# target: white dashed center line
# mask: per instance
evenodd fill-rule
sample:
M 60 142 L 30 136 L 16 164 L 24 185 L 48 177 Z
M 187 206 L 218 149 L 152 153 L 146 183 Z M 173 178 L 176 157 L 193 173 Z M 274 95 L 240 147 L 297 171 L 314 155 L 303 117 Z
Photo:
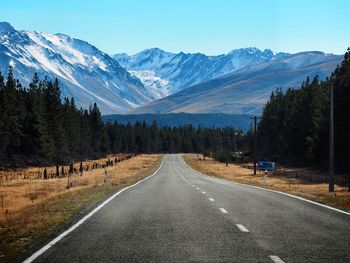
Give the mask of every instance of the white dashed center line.
M 206 194 L 206 192 L 202 191 L 202 194 Z
M 229 213 L 225 210 L 227 209 L 222 208 L 219 208 L 222 213 L 226 214 Z
M 269 258 L 275 263 L 284 263 L 284 261 L 277 256 L 275 255 L 270 255 Z
M 212 198 L 207 198 L 211 201 L 213 202 L 216 201 Z
M 200 188 L 195 188 L 198 190 L 200 190 Z
M 236 224 L 237 228 L 240 228 L 238 229 L 242 232 L 249 232 L 249 230 L 241 224 Z

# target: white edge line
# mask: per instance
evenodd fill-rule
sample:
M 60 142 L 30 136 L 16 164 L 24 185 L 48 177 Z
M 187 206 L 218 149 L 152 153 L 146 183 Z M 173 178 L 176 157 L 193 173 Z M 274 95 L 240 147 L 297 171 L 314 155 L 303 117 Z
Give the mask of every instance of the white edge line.
M 275 255 L 270 255 L 269 258 L 275 263 L 284 263 L 284 261 L 277 256 Z
M 320 203 L 301 197 L 287 193 L 276 190 L 268 189 L 260 187 L 242 183 L 240 183 L 233 181 L 223 179 L 211 176 L 209 176 L 196 170 L 191 167 L 183 160 L 183 161 L 187 167 L 200 174 L 204 176 L 205 176 L 226 182 L 231 182 L 231 183 L 240 185 L 253 188 L 262 190 L 276 193 L 291 197 L 297 199 L 310 203 L 326 208 L 330 209 L 331 210 L 336 211 L 340 213 L 345 214 L 350 216 L 350 213 L 343 210 L 339 209 L 326 205 Z
M 164 156 L 160 165 L 156 171 L 153 174 L 146 177 L 132 185 L 126 187 L 122 189 L 116 193 L 106 200 L 92 211 L 68 229 L 52 240 L 39 250 L 33 254 L 22 263 L 28 263 L 32 262 L 41 255 L 66 236 L 77 228 L 89 218 L 97 212 L 117 196 L 128 189 L 133 187 L 146 180 L 155 175 L 161 168 L 164 162 L 165 156 Z
M 221 212 L 226 214 L 229 213 L 225 210 L 227 209 L 222 208 L 219 208 Z
M 241 232 L 246 232 L 247 233 L 250 231 L 248 229 L 241 224 L 237 224 L 236 223 L 237 229 L 238 227 Z

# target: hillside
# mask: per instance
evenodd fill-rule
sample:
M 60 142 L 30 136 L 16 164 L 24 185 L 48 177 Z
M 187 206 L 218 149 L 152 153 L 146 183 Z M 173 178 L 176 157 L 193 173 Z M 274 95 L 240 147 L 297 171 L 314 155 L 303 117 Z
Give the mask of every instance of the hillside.
M 58 78 L 62 90 L 61 99 L 74 97 L 77 106 L 87 109 L 96 101 L 103 114 L 154 113 L 186 112 L 191 113 L 219 113 L 252 114 L 260 113 L 271 92 L 277 87 L 299 86 L 306 77 L 319 74 L 321 79 L 326 78 L 341 60 L 341 56 L 319 52 L 304 52 L 293 54 L 274 52 L 268 49 L 262 50 L 253 47 L 236 49 L 226 54 L 211 56 L 200 53 L 172 53 L 156 48 L 148 49 L 131 56 L 124 53 L 115 55 L 113 58 L 87 42 L 62 34 L 50 34 L 31 31 L 16 30 L 9 23 L 0 22 L 0 71 L 6 76 L 10 65 L 13 69 L 14 77 L 19 79 L 23 86 L 27 88 L 35 72 L 42 78 L 46 76 L 51 80 Z
M 253 47 L 232 50 L 230 53 L 214 56 L 210 56 L 200 53 L 187 53 L 181 52 L 176 54 L 156 48 L 147 49 L 131 56 L 124 53 L 112 56 L 132 74 L 139 78 L 143 83 L 147 87 L 158 89 L 165 95 L 170 95 L 196 84 L 242 68 L 251 65 L 258 64 L 289 55 L 286 53 L 275 53 L 268 49 L 262 51 Z
M 225 75 L 187 88 L 179 92 L 135 109 L 130 112 L 134 114 L 149 113 L 175 113 L 179 112 L 196 113 L 219 113 L 252 114 L 260 114 L 262 109 L 269 97 L 272 91 L 279 87 L 283 89 L 293 86 L 298 87 L 308 76 L 312 77 L 317 74 L 322 79 L 326 78 L 336 67 L 342 61 L 342 56 L 334 55 L 330 55 L 320 52 L 303 52 L 292 55 L 272 60 L 264 63 L 248 66 Z
M 75 39 L 63 34 L 52 34 L 15 30 L 9 23 L 3 22 L 0 25 L 0 70 L 4 76 L 7 74 L 9 66 L 13 67 L 14 74 L 15 78 L 19 78 L 20 81 L 26 88 L 36 71 L 42 79 L 45 75 L 51 79 L 58 78 L 62 87 L 62 97 L 74 97 L 78 105 L 87 109 L 91 103 L 96 102 L 104 114 L 123 112 L 129 110 L 160 97 L 156 92 L 152 92 L 152 89 L 145 88 L 138 78 L 134 77 L 128 72 L 114 59 L 87 42 L 77 39 Z

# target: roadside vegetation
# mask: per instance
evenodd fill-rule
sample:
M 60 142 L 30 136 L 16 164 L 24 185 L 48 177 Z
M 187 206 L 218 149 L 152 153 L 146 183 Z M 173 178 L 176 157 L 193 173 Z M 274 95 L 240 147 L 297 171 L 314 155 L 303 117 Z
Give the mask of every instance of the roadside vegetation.
M 312 166 L 327 169 L 329 160 L 330 100 L 330 89 L 332 83 L 334 92 L 334 121 L 335 155 L 335 172 L 344 175 L 338 179 L 338 183 L 343 184 L 349 184 L 350 191 L 350 174 L 349 170 L 350 156 L 349 152 L 350 146 L 350 69 L 350 49 L 348 49 L 341 64 L 335 70 L 330 77 L 323 81 L 320 81 L 317 75 L 310 81 L 308 77 L 300 88 L 290 88 L 284 92 L 279 89 L 273 92 L 263 111 L 262 117 L 258 127 L 259 139 L 258 149 L 260 158 L 302 166 Z

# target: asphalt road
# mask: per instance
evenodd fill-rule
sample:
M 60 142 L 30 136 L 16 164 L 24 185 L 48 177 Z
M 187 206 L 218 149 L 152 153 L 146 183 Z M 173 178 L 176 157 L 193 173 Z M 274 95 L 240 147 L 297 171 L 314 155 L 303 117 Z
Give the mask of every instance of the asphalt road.
M 187 167 L 180 155 L 167 155 L 160 169 L 155 175 L 124 191 L 109 202 L 74 230 L 36 258 L 35 262 L 186 262 L 190 261 L 205 262 L 350 262 L 350 216 L 307 202 L 279 194 L 204 176 Z

